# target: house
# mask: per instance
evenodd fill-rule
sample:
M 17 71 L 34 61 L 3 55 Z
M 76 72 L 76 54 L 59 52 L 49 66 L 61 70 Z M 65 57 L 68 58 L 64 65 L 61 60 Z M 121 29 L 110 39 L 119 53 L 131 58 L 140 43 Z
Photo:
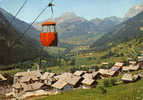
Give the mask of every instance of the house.
M 21 84 L 17 82 L 18 83 L 16 83 L 12 85 L 13 91 L 13 92 L 17 94 L 22 92 L 23 90 L 23 88 Z
M 95 87 L 97 83 L 94 79 L 87 78 L 82 81 L 83 87 L 83 88 L 87 89 L 85 88 L 94 88 Z
M 76 76 L 81 76 L 87 72 L 83 71 L 77 71 L 73 74 Z
M 22 84 L 23 90 L 25 92 L 30 92 L 38 90 L 42 89 L 41 88 L 44 84 L 39 82 L 35 82 L 35 83 L 29 85 L 25 84 Z
M 98 71 L 102 76 L 103 77 L 112 77 L 118 74 L 117 71 L 115 71 L 108 69 L 101 69 Z
M 51 85 L 57 80 L 53 77 L 57 74 L 53 73 L 45 72 L 40 78 L 42 83 L 44 83 L 46 85 Z
M 99 72 L 95 72 L 91 73 L 87 73 L 82 76 L 84 79 L 88 78 L 92 79 L 96 79 L 95 80 L 99 78 Z
M 62 80 L 68 83 L 74 87 L 75 89 L 75 87 L 79 87 L 80 85 L 81 80 L 82 82 L 82 77 L 73 75 L 72 73 L 64 73 L 55 77 L 56 80 Z
M 138 56 L 138 62 L 143 62 L 143 56 Z
M 136 71 L 140 69 L 140 65 L 138 64 L 139 65 L 134 65 L 124 66 L 122 69 L 123 72 Z
M 123 68 L 120 67 L 114 66 L 109 70 L 118 72 Z
M 14 83 L 19 82 L 27 82 L 31 80 L 33 81 L 32 83 L 34 83 L 35 81 L 39 81 L 41 76 L 41 71 L 39 70 L 35 70 L 37 71 L 31 71 L 23 72 L 19 72 L 14 75 Z M 26 84 L 30 84 L 32 82 L 28 83 Z
M 124 74 L 122 78 L 121 78 L 123 82 L 126 82 L 124 83 L 129 82 L 133 82 L 139 79 L 139 76 L 137 75 L 130 74 L 126 73 L 128 74 Z
M 135 61 L 129 61 L 129 64 L 132 65 L 136 65 L 138 63 Z
M 66 73 L 64 73 L 60 75 L 55 76 L 53 77 L 57 80 L 62 79 L 64 79 L 62 80 L 67 79 L 73 76 L 73 74 L 68 72 Z
M 52 86 L 54 89 L 54 90 L 56 93 L 61 92 L 68 91 L 73 89 L 73 86 L 69 84 L 70 83 L 63 81 L 65 80 L 58 80 L 57 82 L 52 85 Z
M 125 72 L 129 72 L 130 71 L 130 67 L 126 66 L 123 66 L 122 71 Z
M 140 65 L 139 64 L 137 65 L 132 65 L 128 66 L 130 67 L 130 71 L 136 71 L 140 69 Z
M 78 76 L 72 76 L 72 77 L 66 80 L 64 80 L 75 88 L 79 87 L 81 84 L 82 79 L 83 81 L 82 77 Z
M 123 67 L 124 63 L 120 62 L 117 62 L 113 65 L 119 67 Z
M 21 92 L 25 92 L 35 90 L 38 88 L 39 88 L 39 85 L 41 88 L 41 84 L 44 85 L 42 84 L 44 83 L 40 83 L 40 79 L 41 75 L 42 75 L 40 70 L 35 70 L 37 71 L 31 71 L 23 72 L 19 72 L 14 75 L 14 78 L 13 91 L 17 93 L 18 91 L 18 93 Z
M 53 73 L 46 72 L 39 78 L 43 80 L 44 80 L 48 78 L 52 78 L 57 74 Z

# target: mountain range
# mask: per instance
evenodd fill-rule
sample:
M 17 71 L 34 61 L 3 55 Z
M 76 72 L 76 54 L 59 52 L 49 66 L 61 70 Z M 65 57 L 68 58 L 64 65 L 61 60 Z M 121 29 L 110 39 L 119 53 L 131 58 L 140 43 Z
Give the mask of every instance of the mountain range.
M 76 36 L 82 35 L 86 35 L 90 33 L 92 34 L 96 33 L 100 33 L 102 32 L 106 33 L 112 30 L 114 26 L 118 24 L 122 21 L 121 18 L 118 18 L 114 16 L 113 17 L 109 17 L 102 19 L 98 19 L 98 18 L 90 20 L 88 20 L 82 17 L 77 16 L 75 13 L 71 12 L 67 12 L 63 14 L 59 17 L 54 20 L 57 22 L 57 30 L 59 33 L 60 38 L 66 38 Z M 42 22 L 35 23 L 34 26 L 36 28 L 39 30 L 41 29 L 40 24 L 45 21 L 40 21 Z M 49 19 L 45 20 L 48 21 L 48 20 Z
M 67 47 L 73 45 L 78 45 L 76 46 L 83 45 L 88 45 L 95 41 L 102 36 L 107 33 L 113 30 L 116 25 L 120 24 L 123 20 L 120 18 L 113 16 L 114 17 L 109 17 L 102 19 L 97 18 L 90 20 L 88 20 L 82 17 L 76 15 L 75 13 L 71 12 L 65 12 L 67 13 L 63 13 L 60 17 L 55 18 L 55 20 L 57 24 L 57 31 L 59 35 L 60 47 L 64 47 L 63 44 L 66 45 L 64 44 L 68 45 L 66 47 Z M 45 21 L 46 21 L 50 20 L 48 19 L 40 22 L 38 22 L 33 25 L 36 29 L 40 31 L 41 29 L 41 23 Z
M 96 41 L 91 45 L 91 48 L 94 48 L 99 50 L 102 49 L 107 49 L 107 48 L 117 44 L 118 43 L 123 42 L 121 41 L 126 41 L 137 36 L 142 36 L 143 32 L 143 12 L 142 12 L 137 15 L 118 25 L 116 27 L 113 31 L 106 34 L 102 37 Z

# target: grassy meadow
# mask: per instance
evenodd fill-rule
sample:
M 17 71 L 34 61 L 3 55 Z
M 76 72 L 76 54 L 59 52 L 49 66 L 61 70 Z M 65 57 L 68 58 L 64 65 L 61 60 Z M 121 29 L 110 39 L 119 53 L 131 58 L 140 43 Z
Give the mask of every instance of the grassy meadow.
M 119 85 L 105 88 L 107 91 L 107 93 L 106 94 L 102 94 L 99 86 L 95 87 L 97 88 L 82 90 L 83 89 L 79 89 L 63 93 L 55 95 L 50 96 L 46 96 L 34 99 L 32 100 L 142 100 L 143 98 L 143 79 L 141 80 L 140 80 L 134 83 L 124 84 L 123 83 Z

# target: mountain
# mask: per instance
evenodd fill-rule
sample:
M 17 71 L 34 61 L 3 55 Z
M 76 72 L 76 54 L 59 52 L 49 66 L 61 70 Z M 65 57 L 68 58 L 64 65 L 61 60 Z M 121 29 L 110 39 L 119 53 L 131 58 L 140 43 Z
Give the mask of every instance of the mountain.
M 105 33 L 109 32 L 114 29 L 115 26 L 119 24 L 123 21 L 122 19 L 114 16 L 110 16 L 112 17 L 107 17 L 103 19 L 95 18 L 97 19 L 92 19 L 91 22 L 95 24 L 96 31 L 99 32 L 107 32 Z
M 27 35 L 25 35 L 25 38 L 21 38 L 22 34 L 22 32 L 21 32 L 23 27 L 26 27 L 21 25 L 25 24 L 26 26 L 26 23 L 20 23 L 23 21 L 18 21 L 20 20 L 16 19 L 16 22 L 12 24 L 10 24 L 8 18 L 12 17 L 13 16 L 7 13 L 7 12 L 2 9 L 0 9 L 0 47 L 1 45 L 0 50 L 0 65 L 6 65 L 18 62 L 25 60 L 34 58 L 34 57 L 38 56 L 39 52 L 39 42 L 36 40 L 32 38 Z M 14 24 L 16 24 L 17 23 L 16 27 Z
M 13 22 L 13 19 L 14 19 L 13 15 L 12 15 L 3 9 L 1 7 L 0 10 L 3 14 L 3 15 L 6 19 L 7 20 L 10 22 L 12 22 L 11 24 L 12 24 L 14 28 L 15 28 L 20 32 L 22 33 L 26 31 L 24 30 L 27 30 L 27 28 L 28 28 L 30 24 L 16 18 Z M 33 27 L 32 27 L 28 30 L 30 31 L 27 31 L 27 33 L 25 35 L 33 39 L 40 41 L 40 37 L 39 39 L 40 35 L 40 31 L 37 30 Z
M 125 18 L 130 18 L 135 16 L 143 11 L 143 3 L 139 3 L 141 4 L 138 4 L 129 9 L 129 11 L 125 14 Z
M 116 28 L 111 32 L 105 35 L 96 41 L 91 45 L 91 48 L 93 48 L 97 50 L 104 49 L 105 49 L 123 41 L 127 41 L 127 40 L 136 36 L 141 35 L 143 34 L 143 12 L 140 13 L 136 16 L 116 26 Z
M 92 20 L 88 20 L 82 17 L 76 15 L 75 13 L 71 12 L 67 12 L 61 15 L 61 16 L 56 18 L 55 20 L 57 23 L 57 30 L 59 34 L 59 38 L 60 42 L 62 42 L 70 44 L 79 45 L 79 44 L 86 45 L 92 42 L 92 41 L 96 41 L 96 39 L 97 39 L 104 35 L 103 34 L 107 33 L 113 29 L 115 25 L 119 24 L 121 21 L 121 19 L 116 17 L 110 17 L 102 19 L 97 18 Z M 36 29 L 41 30 L 41 23 L 45 21 L 42 21 L 37 23 L 36 23 L 33 25 Z M 46 21 L 48 20 L 44 20 Z

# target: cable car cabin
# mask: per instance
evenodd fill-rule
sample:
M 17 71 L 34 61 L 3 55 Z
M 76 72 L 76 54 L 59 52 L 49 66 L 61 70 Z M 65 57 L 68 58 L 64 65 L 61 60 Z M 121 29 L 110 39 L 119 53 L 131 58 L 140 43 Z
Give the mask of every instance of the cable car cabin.
M 42 33 L 40 33 L 40 40 L 42 44 L 42 46 L 47 46 L 45 47 L 53 46 L 57 46 L 58 42 L 58 36 L 56 30 L 56 22 L 48 21 L 49 22 L 44 22 L 42 25 Z

